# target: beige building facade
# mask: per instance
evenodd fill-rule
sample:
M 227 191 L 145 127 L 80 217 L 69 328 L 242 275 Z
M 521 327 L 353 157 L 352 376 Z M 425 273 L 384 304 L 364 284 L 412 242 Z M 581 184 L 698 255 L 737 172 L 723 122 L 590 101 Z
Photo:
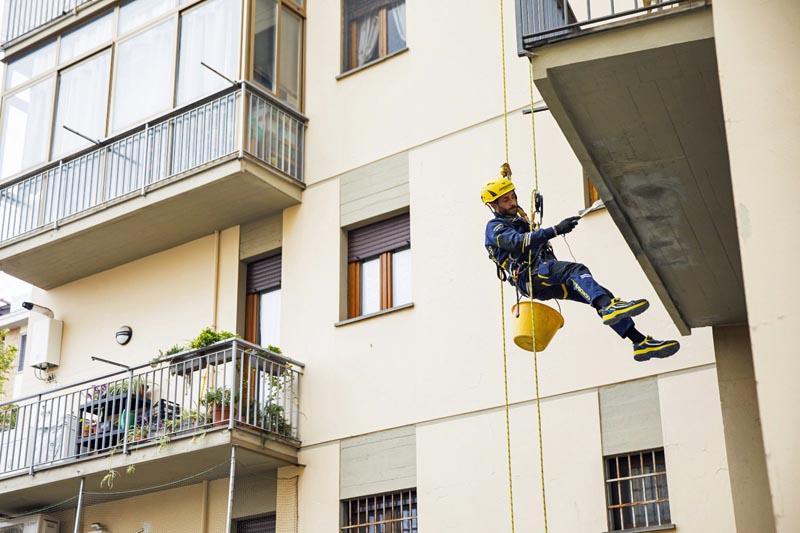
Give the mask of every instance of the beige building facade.
M 745 2 L 669 3 L 655 12 L 639 9 L 588 30 L 576 23 L 590 16 L 572 5 L 575 33 L 529 47 L 522 21 L 528 1 L 505 5 L 509 158 L 521 203 L 526 207 L 535 182 L 528 73 L 531 54 L 536 85 L 535 120 L 539 185 L 546 198 L 546 226 L 586 208 L 591 179 L 608 208 L 587 215 L 572 234 L 552 241 L 558 258 L 585 263 L 603 284 L 624 299 L 648 298 L 652 308 L 636 321 L 644 334 L 681 340 L 681 351 L 670 359 L 635 362 L 630 344 L 607 329 L 587 305 L 554 302 L 566 323 L 538 359 L 544 479 L 541 471 L 533 356 L 513 345 L 511 331 L 514 287 L 500 286 L 482 243 L 489 212 L 477 196 L 505 159 L 500 16 L 495 2 L 188 0 L 163 2 L 92 0 L 32 23 L 6 13 L 6 75 L 2 108 L 0 269 L 36 285 L 30 300 L 52 311 L 61 333 L 49 332 L 42 362 L 18 376 L 12 401 L 19 414 L 0 420 L 0 524 L 37 512 L 60 521 L 60 531 L 229 532 L 479 532 L 511 530 L 510 473 L 515 530 L 542 529 L 544 486 L 549 531 L 792 532 L 797 478 L 797 417 L 792 411 L 791 294 L 765 288 L 773 260 L 791 261 L 792 245 L 775 248 L 774 225 L 791 226 L 797 104 L 762 106 L 783 96 L 799 73 L 785 51 L 796 47 L 797 8 L 781 3 L 782 15 Z M 657 148 L 642 152 L 634 136 L 602 145 L 592 139 L 603 119 L 648 136 L 653 146 L 669 146 L 665 124 L 643 111 L 639 120 L 596 108 L 620 109 L 618 80 L 676 78 L 659 71 L 664 62 L 625 63 L 638 53 L 672 54 L 685 72 L 707 72 L 681 46 L 706 54 L 709 39 L 718 71 L 716 96 L 698 106 L 711 108 L 720 100 L 723 123 L 695 127 L 723 130 L 724 162 L 703 160 L 719 205 L 718 243 L 705 235 L 680 249 L 682 225 L 664 218 L 658 234 L 637 209 L 652 199 L 635 186 L 667 184 L 677 198 L 694 198 Z M 684 291 L 677 282 L 721 265 L 718 282 Z M 206 327 L 240 335 L 208 346 L 188 345 Z M 766 171 L 771 188 L 751 179 L 758 152 L 775 151 Z M 763 39 L 753 48 L 736 36 L 745 19 Z M 41 118 L 23 105 L 41 96 L 51 109 Z M 508 435 L 504 391 L 504 345 L 507 351 Z M 99 98 L 99 111 L 66 90 Z M 94 141 L 61 137 L 66 125 Z M 742 298 L 718 296 L 740 272 L 742 282 L 727 287 Z M 754 76 L 736 76 L 743 54 Z M 609 102 L 583 94 L 608 87 Z M 691 214 L 694 203 L 662 201 Z M 132 331 L 127 343 L 119 343 L 123 325 Z M 686 167 L 699 168 L 690 147 Z M 751 103 L 756 83 L 764 102 Z

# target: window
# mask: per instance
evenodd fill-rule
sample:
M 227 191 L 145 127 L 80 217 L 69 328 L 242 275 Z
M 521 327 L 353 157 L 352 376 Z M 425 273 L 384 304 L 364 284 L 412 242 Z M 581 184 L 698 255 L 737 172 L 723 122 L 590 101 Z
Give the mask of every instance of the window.
M 596 201 L 600 199 L 599 193 L 594 186 L 587 173 L 584 171 L 584 193 L 585 207 L 589 207 Z
M 21 174 L 50 161 L 56 161 L 90 145 L 92 140 L 102 140 L 164 112 L 222 89 L 227 82 L 201 65 L 201 61 L 232 79 L 240 79 L 241 0 L 134 0 L 121 3 L 60 37 L 24 55 L 11 57 L 4 78 L 0 138 L 0 180 Z M 299 99 L 300 68 L 291 68 L 296 57 L 289 53 L 278 68 L 287 72 L 281 98 L 290 103 Z M 301 32 L 288 21 L 286 39 L 301 41 Z M 79 134 L 70 132 L 62 126 L 67 126 Z
M 109 76 L 110 72 L 111 50 L 107 50 L 59 74 L 59 83 L 55 127 L 53 133 L 53 152 L 51 158 L 55 159 L 91 145 L 89 141 L 67 130 L 62 126 L 67 126 L 93 139 L 104 138 L 106 119 Z
M 351 231 L 348 236 L 348 319 L 411 303 L 410 223 L 409 214 L 405 214 Z
M 362 533 L 366 532 L 395 533 L 418 533 L 417 500 L 416 488 L 406 490 L 350 499 L 342 501 L 342 522 L 341 533 Z
M 20 373 L 24 371 L 27 340 L 27 334 L 22 334 L 20 338 L 20 342 L 18 354 L 18 366 L 17 371 Z
M 351 70 L 406 48 L 406 19 L 405 0 L 345 0 L 344 7 L 344 71 Z
M 5 98 L 2 111 L 2 136 L 0 147 L 0 157 L 2 157 L 2 169 L 0 177 L 4 178 L 46 161 L 49 145 L 41 139 L 49 139 L 53 102 L 54 78 L 50 77 Z
M 177 95 L 177 105 L 182 105 L 203 96 L 210 94 L 227 86 L 228 82 L 202 65 L 204 63 L 231 79 L 238 79 L 238 57 L 239 0 L 216 0 L 201 4 L 198 8 L 186 12 L 181 18 L 180 44 Z
M 621 531 L 638 528 L 671 524 L 664 452 L 663 448 L 639 452 L 605 457 L 606 487 L 609 527 L 610 531 Z
M 247 268 L 247 287 L 245 340 L 264 346 L 280 346 L 281 277 L 281 254 L 276 254 L 261 260 L 250 263 Z
M 176 28 L 173 21 L 166 21 L 123 42 L 118 45 L 115 78 L 115 88 L 113 100 L 112 131 L 117 131 L 170 108 L 172 101 L 172 85 Z
M 276 529 L 276 514 L 270 514 L 265 516 L 241 518 L 236 520 L 235 533 L 275 533 Z
M 297 109 L 301 107 L 302 69 L 304 16 L 303 3 L 298 1 L 292 2 L 288 0 L 258 0 L 254 2 L 251 79 L 265 89 L 275 94 L 280 100 Z

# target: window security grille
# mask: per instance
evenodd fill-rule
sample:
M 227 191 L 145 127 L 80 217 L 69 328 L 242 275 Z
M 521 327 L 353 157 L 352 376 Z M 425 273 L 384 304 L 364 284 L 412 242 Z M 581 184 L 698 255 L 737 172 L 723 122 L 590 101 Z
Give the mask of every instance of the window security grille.
M 622 531 L 637 528 L 671 524 L 665 460 L 663 448 L 608 457 L 605 458 L 606 474 L 606 485 L 609 527 L 610 531 Z
M 417 501 L 416 488 L 400 491 L 351 499 L 342 501 L 342 533 L 418 533 L 417 514 Z

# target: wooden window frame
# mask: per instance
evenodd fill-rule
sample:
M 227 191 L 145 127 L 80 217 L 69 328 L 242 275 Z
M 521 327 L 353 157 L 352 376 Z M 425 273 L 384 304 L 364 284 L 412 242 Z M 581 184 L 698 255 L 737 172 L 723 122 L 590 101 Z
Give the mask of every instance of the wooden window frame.
M 345 29 L 346 34 L 348 38 L 344 39 L 344 50 L 342 56 L 346 61 L 342 68 L 343 72 L 348 72 L 365 66 L 372 62 L 368 62 L 363 65 L 357 65 L 358 60 L 357 53 L 358 31 L 357 20 L 352 20 Z M 388 49 L 389 45 L 388 16 L 389 9 L 386 5 L 378 9 L 378 22 L 379 26 L 378 43 L 378 57 L 372 61 L 377 61 L 389 55 Z M 344 0 L 343 5 L 343 23 L 348 24 L 345 18 L 346 4 L 348 0 Z M 406 0 L 397 0 L 397 4 L 406 4 Z
M 256 1 L 249 2 L 249 11 L 247 15 L 248 22 L 247 33 L 247 62 L 246 71 L 248 80 L 265 92 L 272 95 L 278 100 L 289 106 L 289 104 L 280 99 L 279 92 L 281 75 L 280 68 L 281 34 L 282 27 L 281 18 L 284 6 L 291 13 L 295 14 L 301 20 L 301 39 L 299 55 L 300 59 L 299 72 L 298 103 L 297 111 L 303 112 L 305 99 L 305 73 L 306 27 L 306 13 L 305 2 L 303 8 L 288 0 L 275 0 L 277 4 L 276 26 L 275 33 L 275 71 L 274 90 L 271 90 L 255 81 L 254 77 L 255 63 L 255 35 Z
M 392 259 L 394 253 L 410 249 L 410 247 L 401 247 L 378 255 L 380 270 L 379 280 L 380 300 L 380 310 L 382 311 L 393 308 L 393 263 Z M 353 261 L 348 263 L 348 318 L 354 318 L 362 316 L 361 302 L 362 300 L 362 266 L 364 262 L 373 260 L 377 257 L 373 256 L 362 260 Z
M 583 175 L 584 181 L 584 199 L 585 207 L 589 207 L 596 201 L 600 199 L 599 193 L 593 184 L 588 174 L 584 171 Z

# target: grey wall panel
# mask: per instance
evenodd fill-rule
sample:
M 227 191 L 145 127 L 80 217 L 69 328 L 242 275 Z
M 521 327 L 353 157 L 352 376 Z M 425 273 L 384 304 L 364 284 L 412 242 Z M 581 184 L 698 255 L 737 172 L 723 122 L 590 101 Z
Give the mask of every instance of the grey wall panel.
M 340 226 L 346 227 L 390 213 L 397 212 L 409 206 L 409 170 L 408 153 L 404 152 L 361 167 L 340 176 Z
M 600 388 L 599 393 L 603 454 L 607 456 L 647 449 L 663 447 L 663 443 L 657 378 L 649 378 Z
M 340 490 L 340 498 L 345 499 L 416 487 L 416 438 L 414 426 L 408 426 L 341 441 Z
M 239 256 L 240 260 L 245 260 L 253 257 L 280 249 L 282 241 L 282 214 L 264 218 L 241 226 L 240 231 L 240 251 Z

